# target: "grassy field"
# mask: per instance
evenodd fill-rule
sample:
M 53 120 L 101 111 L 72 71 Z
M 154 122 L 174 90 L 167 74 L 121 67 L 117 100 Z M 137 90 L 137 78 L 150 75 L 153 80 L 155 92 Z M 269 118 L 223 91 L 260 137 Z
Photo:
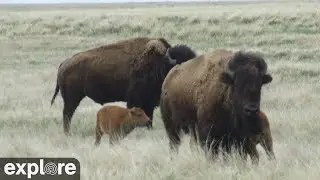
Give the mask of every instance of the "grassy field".
M 81 180 L 130 179 L 162 179 L 171 180 L 212 179 L 235 180 L 246 179 L 317 180 L 320 175 L 320 67 L 319 63 L 320 55 L 320 3 L 294 3 L 240 4 L 216 5 L 212 4 L 184 5 L 147 5 L 135 6 L 131 5 L 117 6 L 103 5 L 62 7 L 58 6 L 24 6 L 16 7 L 4 6 L 0 7 L 0 131 L 1 157 L 41 156 L 50 157 L 75 157 L 81 162 Z M 160 36 L 169 39 L 172 44 L 182 43 L 189 44 L 200 54 L 215 48 L 241 49 L 259 51 L 264 54 L 270 71 L 274 79 L 272 83 L 264 87 L 262 97 L 262 109 L 269 115 L 274 141 L 274 147 L 277 158 L 277 162 L 269 162 L 259 145 L 259 151 L 261 155 L 260 165 L 256 167 L 251 165 L 249 160 L 246 166 L 240 162 L 238 157 L 234 156 L 229 163 L 220 161 L 214 162 L 207 160 L 201 150 L 190 150 L 189 145 L 189 137 L 185 136 L 178 156 L 174 156 L 170 153 L 167 139 L 158 108 L 155 112 L 154 130 L 136 129 L 118 145 L 110 147 L 107 140 L 108 136 L 104 136 L 100 147 L 94 149 L 94 133 L 96 112 L 101 106 L 88 99 L 84 99 L 74 115 L 71 126 L 72 136 L 68 138 L 64 136 L 62 126 L 62 100 L 60 94 L 51 108 L 50 101 L 54 91 L 57 70 L 59 63 L 77 52 L 133 36 Z

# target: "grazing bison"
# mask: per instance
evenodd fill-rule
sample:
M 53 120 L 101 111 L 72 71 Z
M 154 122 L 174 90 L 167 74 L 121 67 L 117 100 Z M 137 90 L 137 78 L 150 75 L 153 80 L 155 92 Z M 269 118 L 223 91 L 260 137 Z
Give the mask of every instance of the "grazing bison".
M 267 65 L 264 59 L 258 55 L 253 53 L 240 51 L 234 52 L 222 49 L 218 49 L 192 59 L 171 69 L 163 82 L 160 103 L 161 114 L 170 143 L 170 148 L 176 151 L 180 143 L 180 132 L 190 133 L 195 140 L 199 140 L 202 147 L 211 148 L 213 155 L 217 155 L 219 144 L 227 153 L 231 153 L 231 147 L 243 143 L 243 140 L 255 134 L 261 133 L 263 129 L 261 121 L 257 118 L 260 107 L 261 89 L 263 85 L 272 81 L 272 76 L 267 73 Z
M 51 106 L 57 94 L 60 91 L 64 103 L 63 112 L 63 125 L 65 134 L 70 135 L 70 129 L 71 119 L 79 104 L 84 97 L 88 97 L 97 103 L 101 104 L 118 101 L 127 101 L 127 107 L 141 107 L 152 120 L 154 107 L 158 105 L 161 91 L 161 85 L 168 71 L 177 64 L 188 60 L 195 57 L 195 53 L 187 45 L 177 45 L 172 47 L 164 38 L 158 38 L 138 37 L 124 40 L 75 54 L 70 58 L 62 62 L 59 67 L 57 77 L 57 82 L 54 94 L 51 101 Z
M 150 119 L 141 108 L 134 107 L 129 109 L 117 106 L 104 106 L 97 112 L 96 131 L 96 136 L 95 145 L 99 145 L 103 134 L 109 134 L 109 141 L 111 145 L 117 142 L 126 136 L 136 127 L 142 127 L 146 126 L 151 123 Z
M 259 143 L 262 146 L 268 156 L 269 160 L 273 160 L 275 159 L 275 155 L 273 149 L 273 143 L 272 136 L 271 134 L 269 121 L 266 115 L 261 110 L 258 115 L 259 121 L 261 121 L 262 125 L 262 130 L 259 134 L 254 134 L 247 139 L 245 139 L 242 152 L 243 158 L 246 159 L 248 153 L 250 157 L 254 164 L 258 164 L 259 160 L 259 155 L 256 147 Z

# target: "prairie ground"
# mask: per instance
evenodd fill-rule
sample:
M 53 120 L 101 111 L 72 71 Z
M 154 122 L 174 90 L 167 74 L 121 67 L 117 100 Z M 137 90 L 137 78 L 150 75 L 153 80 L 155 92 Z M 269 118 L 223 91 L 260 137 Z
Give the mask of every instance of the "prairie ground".
M 75 157 L 81 162 L 81 180 L 130 179 L 166 179 L 170 180 L 203 179 L 246 179 L 317 180 L 320 175 L 320 87 L 319 81 L 320 69 L 319 61 L 320 57 L 320 3 L 279 2 L 279 3 L 233 4 L 189 4 L 119 5 L 19 6 L 0 6 L 0 13 L 0 133 L 1 157 Z M 167 38 L 172 44 L 183 43 L 192 46 L 199 54 L 217 48 L 252 50 L 262 52 L 268 64 L 268 68 L 274 79 L 271 84 L 264 86 L 262 94 L 262 110 L 269 115 L 277 160 L 273 162 L 268 161 L 262 148 L 258 146 L 261 157 L 260 166 L 252 166 L 249 160 L 246 165 L 242 164 L 237 156 L 230 157 L 231 162 L 213 162 L 206 158 L 202 150 L 191 150 L 189 146 L 189 137 L 185 136 L 178 155 L 174 156 L 169 151 L 168 141 L 158 109 L 156 109 L 153 130 L 136 129 L 118 145 L 111 147 L 107 141 L 108 135 L 104 136 L 100 147 L 94 149 L 94 133 L 96 112 L 101 106 L 88 99 L 84 99 L 74 115 L 71 126 L 72 136 L 65 138 L 62 127 L 62 112 L 63 104 L 60 94 L 51 108 L 50 102 L 55 87 L 57 68 L 63 60 L 80 51 L 134 36 L 159 36 Z M 123 101 L 117 104 L 125 105 Z

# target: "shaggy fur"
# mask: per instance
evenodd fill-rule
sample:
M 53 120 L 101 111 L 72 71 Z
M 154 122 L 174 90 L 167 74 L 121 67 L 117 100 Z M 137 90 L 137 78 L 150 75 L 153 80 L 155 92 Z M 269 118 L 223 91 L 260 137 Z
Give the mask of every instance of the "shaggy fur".
M 180 142 L 180 131 L 182 130 L 186 133 L 190 132 L 195 141 L 198 138 L 202 146 L 207 148 L 211 147 L 215 155 L 218 151 L 218 145 L 222 145 L 223 149 L 229 153 L 231 149 L 231 145 L 235 145 L 242 142 L 245 138 L 262 131 L 262 124 L 256 120 L 250 120 L 243 110 L 248 104 L 253 103 L 259 110 L 260 100 L 260 89 L 263 84 L 269 83 L 272 79 L 271 75 L 266 74 L 267 68 L 266 64 L 262 58 L 252 53 L 236 52 L 236 53 L 226 50 L 218 49 L 214 51 L 206 53 L 180 65 L 175 66 L 168 74 L 163 83 L 160 104 L 161 113 L 167 134 L 170 140 L 170 148 L 176 150 Z M 249 118 L 257 119 L 255 115 Z
M 52 98 L 51 103 L 52 105 L 60 89 L 64 104 L 63 111 L 63 126 L 65 134 L 69 135 L 71 120 L 74 113 L 79 104 L 84 97 L 88 97 L 97 103 L 101 104 L 118 101 L 127 101 L 129 107 L 144 105 L 143 109 L 152 120 L 153 112 L 150 111 L 155 107 L 147 107 L 148 101 L 159 101 L 160 93 L 153 91 L 155 87 L 148 92 L 150 99 L 142 99 L 131 102 L 130 97 L 135 94 L 140 94 L 134 91 L 140 91 L 139 87 L 135 87 L 136 82 L 141 81 L 135 79 L 131 74 L 133 68 L 137 71 L 145 72 L 139 68 L 145 68 L 142 61 L 147 60 L 150 65 L 153 61 L 157 64 L 161 61 L 165 64 L 166 58 L 174 54 L 170 53 L 165 57 L 165 53 L 168 48 L 174 48 L 164 38 L 158 38 L 138 37 L 120 41 L 86 51 L 78 53 L 67 59 L 61 63 L 58 70 L 57 81 L 55 92 Z M 167 74 L 156 74 L 162 70 L 152 69 L 148 73 L 155 77 L 164 76 Z M 153 54 L 149 50 L 161 51 L 162 53 L 154 57 L 149 55 L 147 59 L 142 54 Z M 144 86 L 156 86 L 153 84 L 148 85 L 151 81 L 143 81 Z M 139 61 L 140 67 L 135 64 L 136 61 Z M 178 59 L 182 62 L 188 59 Z M 162 85 L 156 84 L 158 87 Z M 187 51 L 191 51 L 189 48 Z M 152 102 L 151 104 L 157 104 Z M 158 81 L 158 83 L 163 83 Z
M 150 117 L 153 117 L 153 112 L 155 108 L 159 103 L 161 92 L 161 87 L 165 77 L 168 73 L 175 65 L 168 63 L 169 58 L 175 59 L 177 64 L 180 64 L 186 61 L 195 57 L 196 55 L 188 46 L 184 45 L 177 45 L 169 49 L 166 47 L 154 41 L 151 41 L 146 45 L 147 47 L 143 53 L 134 61 L 133 61 L 128 92 L 127 99 L 128 100 L 127 107 L 140 107 L 145 110 L 146 114 Z M 168 50 L 170 57 L 166 56 L 167 50 Z
M 117 106 L 104 106 L 97 112 L 96 131 L 96 136 L 95 145 L 99 145 L 101 141 L 101 137 L 105 134 L 109 134 L 109 140 L 110 144 L 113 144 L 124 138 L 126 136 L 136 127 L 142 127 L 146 126 L 151 123 L 150 119 L 141 108 L 134 107 L 129 109 Z

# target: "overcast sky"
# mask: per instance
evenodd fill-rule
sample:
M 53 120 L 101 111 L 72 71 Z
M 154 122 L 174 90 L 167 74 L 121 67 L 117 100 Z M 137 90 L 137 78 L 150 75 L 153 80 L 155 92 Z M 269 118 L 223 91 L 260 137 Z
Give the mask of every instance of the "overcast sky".
M 154 2 L 169 1 L 167 0 L 0 0 L 0 3 L 89 3 L 106 2 Z M 177 1 L 181 2 L 186 1 L 195 1 L 193 0 L 174 0 L 172 1 Z M 202 0 L 195 0 L 198 1 L 204 1 Z
M 0 0 L 0 3 L 91 3 L 112 2 L 159 2 L 174 1 L 178 2 L 191 1 L 251 1 L 249 0 Z

